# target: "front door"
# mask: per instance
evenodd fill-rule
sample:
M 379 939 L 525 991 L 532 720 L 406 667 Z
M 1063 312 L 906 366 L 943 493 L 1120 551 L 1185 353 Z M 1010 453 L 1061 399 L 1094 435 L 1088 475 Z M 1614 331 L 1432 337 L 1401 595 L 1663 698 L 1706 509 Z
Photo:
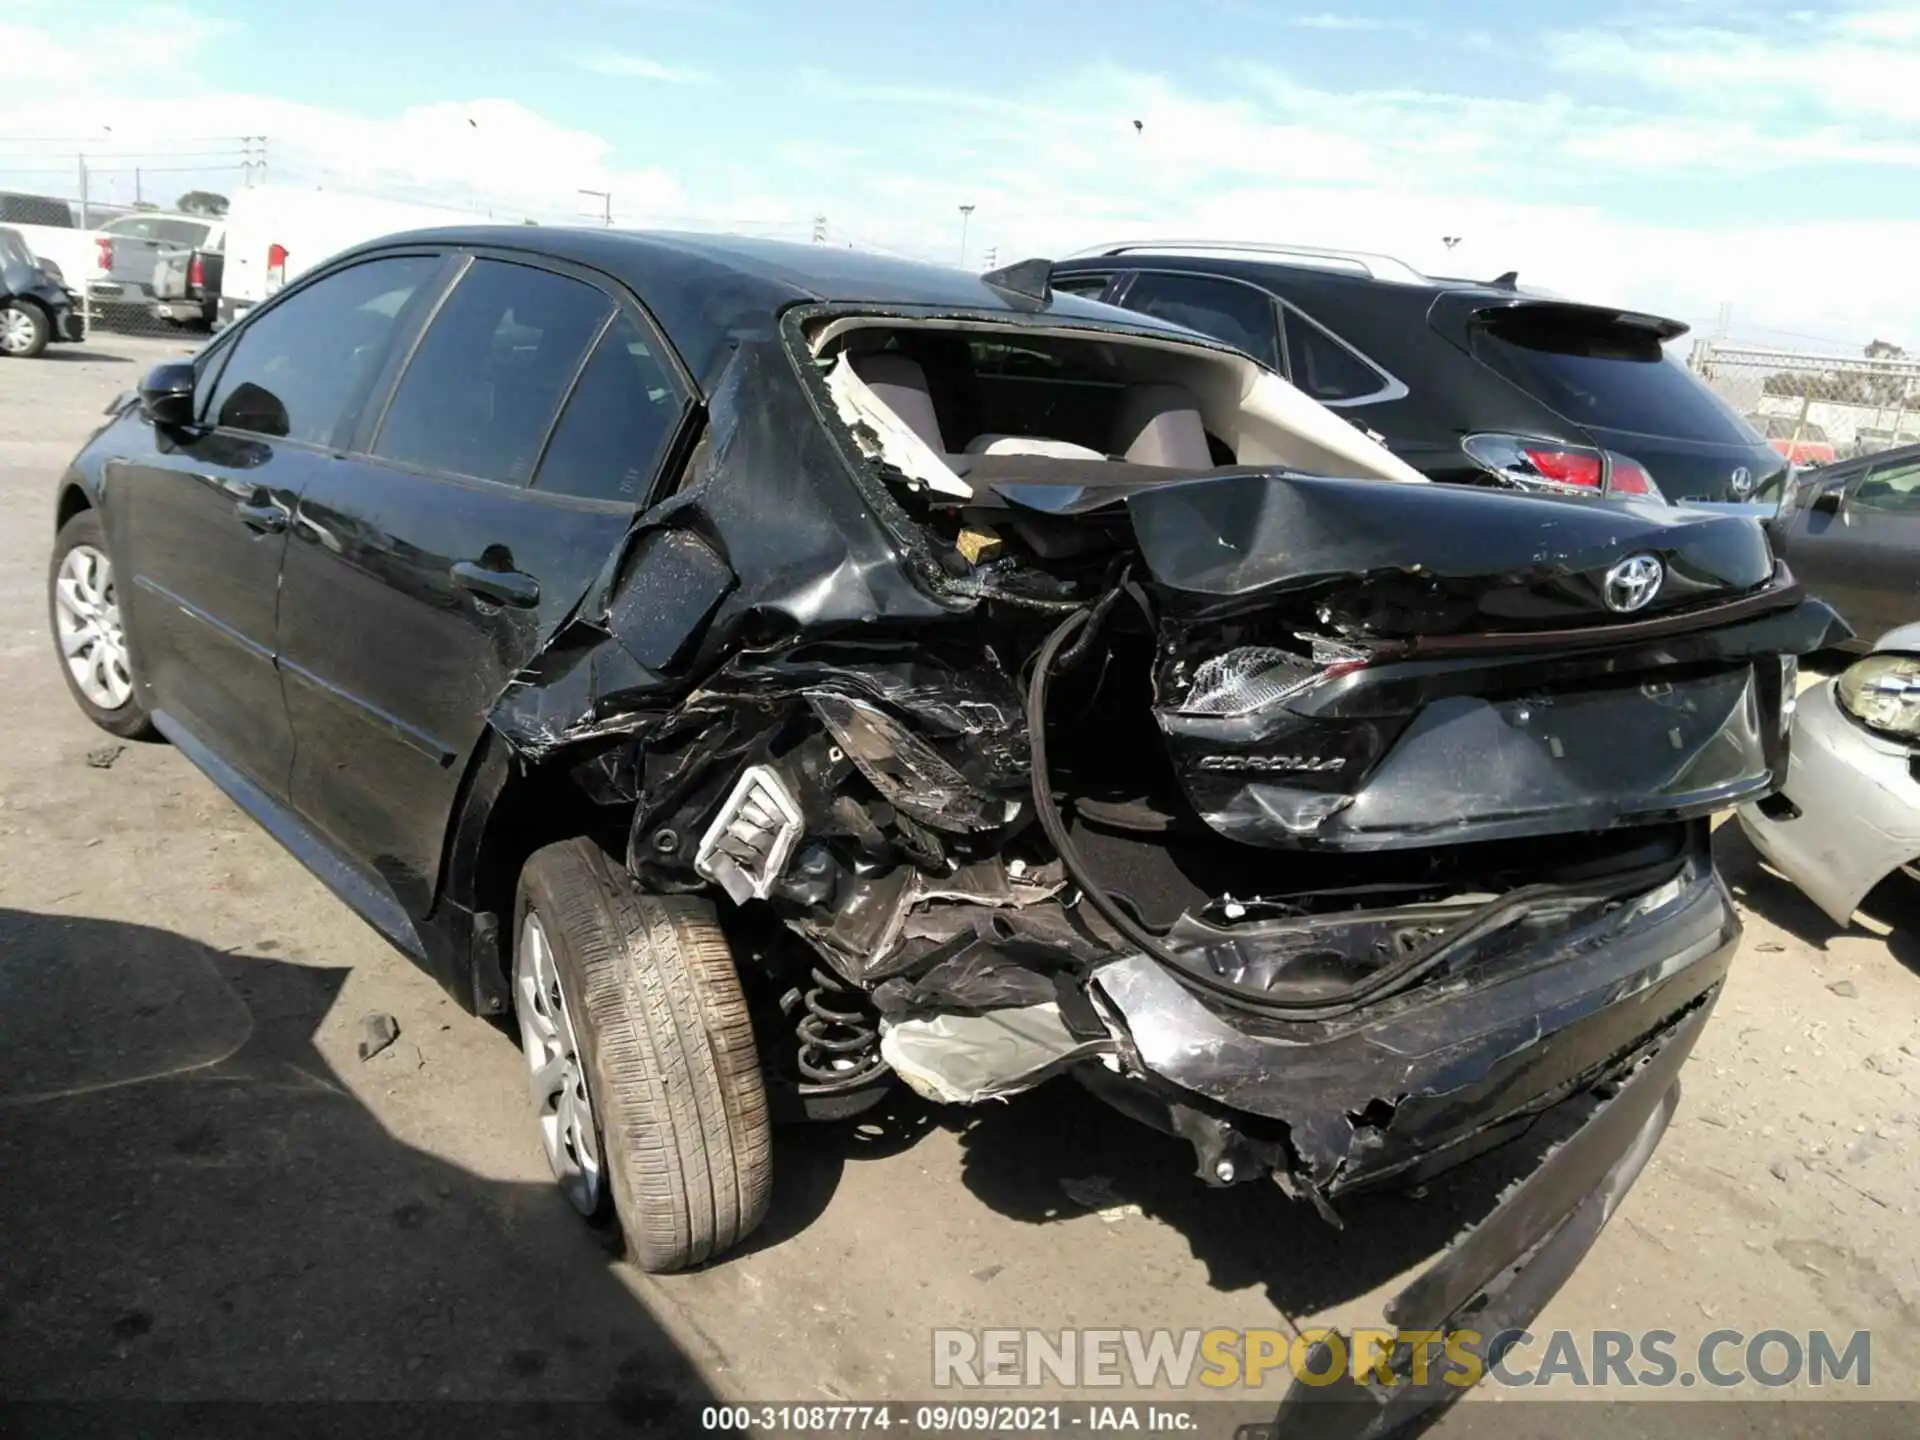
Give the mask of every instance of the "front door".
M 274 655 L 280 568 L 298 499 L 329 462 L 328 448 L 353 418 L 358 395 L 379 365 L 393 311 L 366 310 L 368 301 L 388 304 L 438 267 L 436 259 L 408 259 L 357 267 L 322 279 L 264 310 L 210 355 L 202 376 L 198 426 L 183 431 L 154 430 L 146 453 L 109 463 L 105 478 L 111 546 L 126 579 L 119 585 L 131 647 L 150 708 L 171 718 L 272 797 L 285 799 L 293 742 Z
M 382 418 L 362 424 L 352 455 L 335 463 L 302 494 L 286 561 L 281 602 L 281 660 L 297 749 L 291 792 L 294 808 L 419 915 L 430 909 L 447 827 L 462 778 L 501 691 L 567 617 L 623 536 L 685 411 L 686 398 L 645 320 L 588 279 L 506 259 L 478 258 L 461 275 L 407 361 Z

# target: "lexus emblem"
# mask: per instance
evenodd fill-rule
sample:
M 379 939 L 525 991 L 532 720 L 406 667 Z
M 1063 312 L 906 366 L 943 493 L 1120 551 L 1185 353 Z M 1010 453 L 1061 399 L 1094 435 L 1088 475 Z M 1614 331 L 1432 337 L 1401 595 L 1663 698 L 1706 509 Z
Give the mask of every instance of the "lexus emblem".
M 1753 489 L 1753 475 L 1748 467 L 1742 466 L 1734 468 L 1729 477 L 1729 486 L 1732 494 L 1736 500 L 1745 500 Z
M 1664 578 L 1664 569 L 1659 559 L 1650 554 L 1638 554 L 1618 563 L 1606 573 L 1603 589 L 1604 602 L 1610 610 L 1623 614 L 1643 609 L 1656 595 Z

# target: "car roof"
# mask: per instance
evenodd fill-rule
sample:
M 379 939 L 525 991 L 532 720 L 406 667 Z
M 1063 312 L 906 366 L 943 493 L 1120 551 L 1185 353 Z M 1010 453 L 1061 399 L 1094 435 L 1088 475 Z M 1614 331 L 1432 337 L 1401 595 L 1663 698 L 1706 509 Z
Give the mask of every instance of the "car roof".
M 1481 295 L 1490 299 L 1509 300 L 1518 297 L 1544 299 L 1553 298 L 1541 292 L 1467 279 L 1432 276 L 1415 279 L 1398 277 L 1384 278 L 1324 264 L 1278 258 L 1278 254 L 1185 251 L 1159 248 L 1077 256 L 1055 263 L 1062 272 L 1141 270 L 1179 268 L 1261 282 L 1282 271 L 1291 281 L 1331 290 L 1360 289 L 1370 292 L 1390 291 L 1429 297 L 1442 292 Z
M 838 303 L 1044 322 L 1065 320 L 1133 332 L 1149 331 L 1212 344 L 1175 324 L 1057 291 L 1043 312 L 986 284 L 980 274 L 950 266 L 829 246 L 725 235 L 568 227 L 475 225 L 424 229 L 387 236 L 356 251 L 425 243 L 518 250 L 571 262 L 611 275 L 641 296 L 695 377 L 704 382 L 735 340 L 765 331 L 768 317 L 798 303 Z

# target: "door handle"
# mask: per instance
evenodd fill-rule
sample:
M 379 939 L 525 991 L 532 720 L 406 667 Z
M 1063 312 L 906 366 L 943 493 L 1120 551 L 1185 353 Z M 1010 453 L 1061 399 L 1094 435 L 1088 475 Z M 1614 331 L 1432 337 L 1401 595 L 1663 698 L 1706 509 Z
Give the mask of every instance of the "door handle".
M 455 584 L 473 594 L 496 603 L 523 608 L 531 607 L 539 603 L 539 585 L 536 578 L 524 572 L 491 568 L 473 561 L 460 561 L 451 566 L 450 575 Z
M 289 513 L 285 507 L 271 501 L 257 503 L 244 500 L 236 503 L 235 512 L 241 523 L 260 534 L 275 534 L 284 533 L 288 526 Z

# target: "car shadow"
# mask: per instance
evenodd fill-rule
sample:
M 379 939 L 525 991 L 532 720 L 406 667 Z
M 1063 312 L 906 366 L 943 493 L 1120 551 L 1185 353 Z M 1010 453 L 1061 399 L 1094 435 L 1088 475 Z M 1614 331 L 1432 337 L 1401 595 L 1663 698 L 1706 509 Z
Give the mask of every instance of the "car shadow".
M 92 348 L 88 341 L 77 344 L 50 346 L 37 358 L 43 361 L 70 364 L 89 362 L 130 365 L 137 363 L 134 358 L 108 350 Z
M 6 1239 L 0 1318 L 0 1430 L 17 1434 L 115 1433 L 191 1431 L 172 1401 L 384 1401 L 379 1414 L 419 1434 L 484 1420 L 487 1433 L 549 1433 L 560 1404 L 569 1432 L 676 1435 L 694 1432 L 712 1395 L 693 1362 L 613 1271 L 604 1240 L 579 1223 L 554 1187 L 488 1180 L 398 1140 L 354 1094 L 311 1042 L 348 973 L 255 954 L 221 953 L 162 928 L 0 909 L 0 1235 Z M 273 1425 L 271 1412 L 249 1414 L 248 1432 Z
M 1001 1214 L 1033 1224 L 1049 1224 L 1113 1204 L 1130 1205 L 1177 1230 L 1206 1269 L 1210 1286 L 1223 1292 L 1262 1287 L 1271 1304 L 1289 1318 L 1302 1317 L 1361 1296 L 1438 1256 L 1462 1229 L 1487 1215 L 1506 1187 L 1533 1171 L 1553 1139 L 1540 1128 L 1423 1186 L 1344 1197 L 1335 1205 L 1341 1229 L 1321 1217 L 1308 1203 L 1292 1201 L 1267 1180 L 1216 1189 L 1197 1178 L 1192 1147 L 1117 1112 L 1072 1080 L 1061 1078 L 1000 1107 L 949 1112 L 962 1131 L 963 1179 L 973 1194 Z
M 1737 899 L 1748 909 L 1816 950 L 1826 952 L 1830 941 L 1842 935 L 1868 933 L 1857 925 L 1838 926 L 1792 882 L 1767 866 L 1737 822 L 1730 819 L 1715 830 L 1714 853 L 1717 866 Z M 1890 955 L 1909 970 L 1920 976 L 1920 883 L 1896 870 L 1865 897 L 1859 911 L 1892 927 L 1883 940 Z

